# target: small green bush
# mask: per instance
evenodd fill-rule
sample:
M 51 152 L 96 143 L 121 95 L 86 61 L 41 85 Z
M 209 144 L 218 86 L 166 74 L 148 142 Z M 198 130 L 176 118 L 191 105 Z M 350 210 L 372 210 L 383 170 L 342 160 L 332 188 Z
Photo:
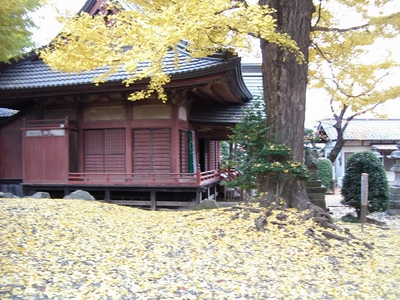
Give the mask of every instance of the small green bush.
M 329 190 L 331 190 L 332 183 L 333 169 L 332 163 L 329 159 L 323 158 L 319 158 L 318 161 L 318 176 L 324 186 Z
M 377 211 L 378 212 L 387 210 L 389 203 L 389 193 L 388 182 L 385 170 L 379 158 L 371 152 L 360 152 L 351 155 L 346 162 L 345 175 L 343 179 L 342 194 L 344 198 L 343 203 L 355 208 L 357 212 L 358 216 L 360 216 L 361 206 L 361 174 L 365 173 L 369 174 L 368 181 L 368 211 L 369 213 Z
M 263 100 L 259 100 L 251 107 L 244 110 L 242 119 L 232 130 L 233 134 L 229 136 L 231 142 L 240 146 L 241 151 L 238 152 L 237 161 L 232 163 L 240 173 L 240 176 L 230 181 L 224 183 L 228 186 L 238 186 L 249 193 L 251 189 L 259 189 L 262 182 L 267 178 L 275 182 L 277 186 L 277 197 L 278 199 L 285 182 L 292 178 L 305 181 L 309 178 L 309 173 L 306 167 L 299 162 L 292 161 L 291 149 L 285 145 L 276 143 L 267 139 L 267 133 L 269 129 L 266 124 L 265 109 L 265 105 Z

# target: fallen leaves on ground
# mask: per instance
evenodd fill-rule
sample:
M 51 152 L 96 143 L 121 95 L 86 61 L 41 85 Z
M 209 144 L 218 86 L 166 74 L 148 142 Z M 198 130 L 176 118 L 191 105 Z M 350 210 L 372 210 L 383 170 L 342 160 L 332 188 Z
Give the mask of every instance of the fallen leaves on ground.
M 150 211 L 92 201 L 45 199 L 0 199 L 0 299 L 400 299 L 400 245 L 399 232 L 370 224 L 365 225 L 362 233 L 360 224 L 340 224 L 360 239 L 361 243 L 330 240 L 332 247 L 324 250 L 304 232 L 313 225 L 311 220 L 301 223 L 296 212 L 289 213 L 288 226 L 282 226 L 266 223 L 266 232 L 257 232 L 254 223 L 257 213 L 245 212 L 238 217 L 237 212 L 222 209 L 198 211 Z M 363 245 L 363 241 L 373 244 L 373 251 Z

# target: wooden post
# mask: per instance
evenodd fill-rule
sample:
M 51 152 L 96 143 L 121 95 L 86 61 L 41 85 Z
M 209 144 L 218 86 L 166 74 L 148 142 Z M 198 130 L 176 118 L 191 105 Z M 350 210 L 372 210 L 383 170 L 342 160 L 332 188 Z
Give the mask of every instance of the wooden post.
M 366 219 L 368 203 L 368 174 L 366 173 L 362 173 L 361 176 L 361 212 L 360 219 L 362 226 L 362 232 L 364 223 L 366 223 Z
M 196 171 L 196 184 L 199 185 L 201 184 L 201 173 L 200 164 L 199 164 Z
M 150 193 L 151 209 L 152 210 L 156 210 L 156 194 L 155 190 L 151 190 Z
M 64 187 L 64 196 L 68 195 L 69 193 L 70 195 L 70 188 L 68 187 Z
M 105 193 L 104 198 L 104 199 L 107 203 L 111 203 L 110 193 L 110 189 L 108 188 L 106 188 L 104 192 Z
M 202 198 L 202 193 L 201 188 L 198 188 L 196 191 L 196 204 L 199 204 L 201 202 Z
M 125 101 L 126 104 L 125 109 L 126 107 L 125 126 L 125 141 L 126 139 L 125 148 L 125 152 L 126 154 L 125 159 L 125 163 L 126 173 L 132 173 L 133 171 L 133 133 L 132 129 L 133 109 L 133 105 L 132 101 Z

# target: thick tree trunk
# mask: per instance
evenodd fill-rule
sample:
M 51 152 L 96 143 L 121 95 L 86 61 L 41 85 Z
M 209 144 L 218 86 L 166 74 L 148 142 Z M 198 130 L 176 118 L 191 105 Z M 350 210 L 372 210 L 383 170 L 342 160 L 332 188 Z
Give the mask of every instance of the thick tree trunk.
M 296 61 L 295 56 L 287 51 L 261 39 L 263 85 L 266 108 L 267 124 L 270 128 L 269 137 L 273 142 L 285 144 L 291 148 L 294 161 L 303 162 L 303 145 L 305 110 L 308 67 L 306 63 L 300 64 Z M 311 17 L 314 10 L 312 0 L 259 0 L 260 5 L 268 5 L 276 10 L 275 16 L 279 31 L 287 33 L 296 41 L 308 62 L 308 50 L 310 42 Z M 299 181 L 291 181 L 286 183 L 282 194 L 289 206 L 304 209 L 309 203 L 304 183 Z M 264 186 L 263 190 L 272 191 L 271 187 Z

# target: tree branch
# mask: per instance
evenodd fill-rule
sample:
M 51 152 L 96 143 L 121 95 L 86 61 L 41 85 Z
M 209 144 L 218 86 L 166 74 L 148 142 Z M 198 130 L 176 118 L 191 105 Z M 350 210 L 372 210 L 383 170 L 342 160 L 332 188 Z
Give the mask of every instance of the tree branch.
M 224 9 L 220 11 L 214 13 L 214 15 L 218 15 L 223 13 L 232 9 L 239 8 L 241 7 L 238 5 L 234 5 L 228 8 L 229 9 Z M 248 6 L 247 2 L 245 1 L 247 0 L 238 0 L 235 2 L 239 2 L 243 3 L 245 8 L 249 7 Z
M 365 96 L 369 93 L 373 91 L 373 89 L 369 89 L 363 92 L 356 95 L 353 95 L 349 94 L 342 89 L 339 84 L 335 79 L 335 77 L 332 72 L 334 79 L 326 78 L 329 80 L 334 83 L 338 91 L 348 98 L 359 98 L 363 96 Z M 374 82 L 374 86 L 378 83 L 385 77 L 389 75 L 390 71 L 388 71 L 380 77 L 375 80 Z
M 235 1 L 240 2 L 244 4 L 245 8 L 249 7 L 248 6 L 248 4 L 246 0 L 237 0 Z
M 382 103 L 379 100 L 378 102 L 373 105 L 373 106 L 362 111 L 356 113 L 346 119 L 347 123 L 354 119 L 356 117 L 366 113 L 373 110 L 374 109 L 380 104 Z
M 333 97 L 331 97 L 330 102 L 330 109 L 335 119 L 336 121 L 338 117 L 338 116 L 335 111 L 333 107 Z
M 363 25 L 346 28 L 333 28 L 318 26 L 312 26 L 311 30 L 312 32 L 317 31 L 332 32 L 336 32 L 340 33 L 345 32 L 362 29 L 366 28 L 370 25 L 369 24 L 365 24 Z
M 328 59 L 328 58 L 325 54 L 316 43 L 312 42 L 311 43 L 311 47 L 312 47 L 320 54 L 322 58 L 326 60 L 329 64 L 332 64 L 332 61 Z
M 314 25 L 313 27 L 312 25 L 312 28 L 316 27 L 319 22 L 321 18 L 322 4 L 322 0 L 318 1 L 320 2 L 318 12 L 318 17 Z

